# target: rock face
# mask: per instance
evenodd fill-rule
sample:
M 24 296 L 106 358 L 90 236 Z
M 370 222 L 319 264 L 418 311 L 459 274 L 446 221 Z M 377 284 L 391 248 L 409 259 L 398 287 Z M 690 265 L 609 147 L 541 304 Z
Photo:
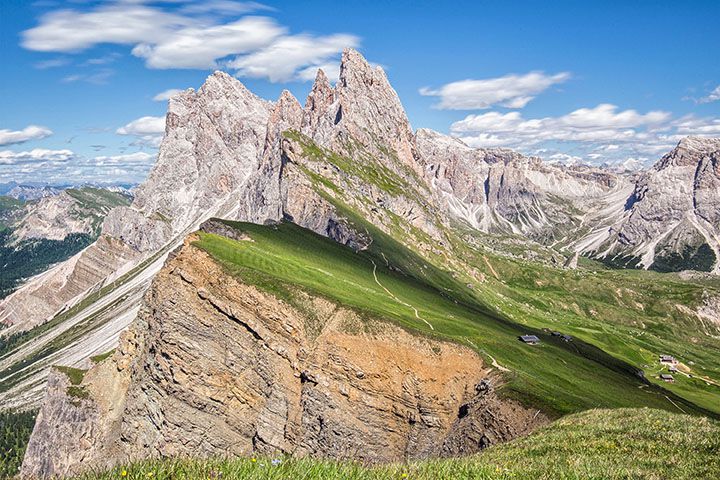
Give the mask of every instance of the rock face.
M 125 193 L 119 193 L 104 189 L 86 187 L 78 189 L 70 189 L 59 191 L 51 195 L 44 195 L 35 201 L 26 204 L 22 217 L 9 225 L 12 230 L 12 238 L 14 243 L 35 239 L 62 240 L 72 234 L 84 234 L 97 236 L 103 218 L 115 207 L 129 204 L 130 198 Z
M 303 312 L 231 276 L 204 253 L 191 245 L 192 235 L 157 275 L 132 328 L 124 334 L 116 354 L 86 373 L 83 382 L 73 390 L 59 372 L 53 375 L 21 470 L 24 477 L 43 478 L 145 457 L 186 455 L 203 456 L 277 452 L 377 462 L 472 452 L 524 433 L 547 419 L 495 395 L 489 373 L 476 353 L 463 347 L 415 337 L 391 325 L 359 318 L 355 313 L 326 300 L 308 295 Z
M 653 168 L 641 174 L 635 185 L 634 191 L 625 204 L 625 212 L 620 220 L 594 237 L 592 243 L 583 246 L 583 251 L 590 252 L 602 258 L 616 258 L 618 264 L 668 271 L 691 269 L 718 272 L 720 216 L 720 139 L 708 139 L 689 137 L 680 141 L 676 148 L 663 157 Z
M 539 158 L 529 158 L 511 150 L 502 148 L 480 149 L 470 148 L 459 140 L 425 129 L 421 129 L 415 134 L 418 159 L 425 171 L 425 176 L 438 197 L 438 203 L 445 206 L 452 215 L 465 221 L 475 228 L 487 233 L 516 234 L 547 244 L 560 242 L 582 223 L 583 217 L 615 201 L 623 202 L 632 189 L 629 178 L 596 168 L 586 167 L 566 167 L 543 163 Z
M 108 235 L 120 239 L 140 252 L 157 250 L 174 236 L 182 233 L 189 227 L 212 215 L 231 216 L 241 199 L 235 195 L 259 164 L 265 142 L 268 121 L 272 104 L 252 94 L 239 82 L 224 72 L 215 72 L 196 93 L 191 89 L 170 98 L 166 121 L 166 132 L 157 161 L 147 180 L 137 189 L 135 199 L 131 207 L 112 211 L 105 222 L 103 231 Z

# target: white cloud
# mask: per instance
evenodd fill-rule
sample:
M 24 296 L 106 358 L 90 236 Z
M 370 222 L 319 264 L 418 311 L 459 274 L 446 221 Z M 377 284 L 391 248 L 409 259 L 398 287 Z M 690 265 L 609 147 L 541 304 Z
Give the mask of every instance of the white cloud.
M 186 27 L 177 30 L 160 41 L 152 43 L 141 43 L 133 48 L 132 54 L 145 60 L 148 67 L 158 69 L 181 68 L 209 69 L 218 67 L 217 60 L 232 54 L 252 52 L 267 45 L 274 39 L 284 34 L 286 30 L 271 19 L 260 17 L 246 17 L 224 25 Z
M 460 110 L 468 110 L 487 109 L 494 105 L 498 105 L 509 108 L 523 108 L 537 95 L 553 85 L 565 82 L 570 78 L 570 74 L 566 72 L 550 75 L 540 72 L 531 72 L 524 75 L 507 75 L 502 77 L 477 80 L 471 79 L 453 82 L 436 89 L 426 87 L 419 89 L 420 95 L 440 97 L 440 102 L 434 106 L 439 109 Z
M 249 55 L 239 56 L 228 63 L 228 67 L 236 69 L 239 76 L 259 78 L 267 78 L 273 82 L 282 82 L 294 79 L 298 70 L 300 70 L 299 78 L 305 80 L 310 76 L 310 72 L 316 72 L 319 67 L 328 65 L 330 59 L 336 56 L 346 47 L 355 47 L 360 42 L 356 36 L 341 34 L 319 37 L 302 34 L 300 35 L 288 36 L 280 38 L 268 46 Z M 336 73 L 331 70 L 330 74 Z
M 465 119 L 452 124 L 451 131 L 455 134 L 465 138 L 469 143 L 479 146 L 495 146 L 503 138 L 506 146 L 519 145 L 530 145 L 545 141 L 573 141 L 590 142 L 620 140 L 628 140 L 637 137 L 636 127 L 658 127 L 671 118 L 669 112 L 653 111 L 643 115 L 634 110 L 618 111 L 616 106 L 608 104 L 601 104 L 593 108 L 582 108 L 560 117 L 549 117 L 533 119 L 526 119 L 518 112 L 499 113 L 493 112 L 477 115 L 469 115 Z
M 130 122 L 124 126 L 117 129 L 115 133 L 122 135 L 136 135 L 138 136 L 143 135 L 164 134 L 165 130 L 165 123 L 166 119 L 165 116 L 156 117 L 152 116 L 145 116 Z
M 542 154 L 543 158 L 551 160 L 577 163 L 581 160 L 585 162 L 636 165 L 640 162 L 651 162 L 670 149 L 683 137 L 689 135 L 720 136 L 720 119 L 689 116 L 674 120 L 669 112 L 655 111 L 640 113 L 632 109 L 621 110 L 615 105 L 601 104 L 592 108 L 582 108 L 557 117 L 526 118 L 519 112 L 502 113 L 493 111 L 482 114 L 471 115 L 451 125 L 451 133 L 471 146 L 488 148 L 495 147 L 511 147 L 528 154 Z
M 708 95 L 699 99 L 698 102 L 702 104 L 707 103 L 715 102 L 720 100 L 720 85 L 718 85 L 715 89 L 711 91 Z
M 62 78 L 62 82 L 66 83 L 85 82 L 97 85 L 102 85 L 107 84 L 110 78 L 114 75 L 115 71 L 107 68 L 90 73 L 71 74 Z
M 93 159 L 93 163 L 97 166 L 120 165 L 153 165 L 157 155 L 144 152 L 135 152 L 135 153 L 110 156 L 98 156 Z
M 675 121 L 673 125 L 676 129 L 677 135 L 682 136 L 692 135 L 697 136 L 709 136 L 720 137 L 720 119 L 716 118 L 699 118 L 692 115 L 686 115 Z
M 167 101 L 173 96 L 183 91 L 184 90 L 178 89 L 169 89 L 155 95 L 153 98 L 154 101 Z
M 34 67 L 41 70 L 60 67 L 68 65 L 70 62 L 69 58 L 59 57 L 56 58 L 40 61 L 34 64 Z
M 30 125 L 19 131 L 15 131 L 7 129 L 0 129 L 0 145 L 7 145 L 23 143 L 32 140 L 36 140 L 48 137 L 54 133 L 51 130 L 44 127 L 34 125 Z
M 30 50 L 52 52 L 77 52 L 101 43 L 109 43 L 130 45 L 145 42 L 158 42 L 170 35 L 179 28 L 185 27 L 192 23 L 191 19 L 142 5 L 123 5 L 101 6 L 92 11 L 82 12 L 70 9 L 64 9 L 48 13 L 42 17 L 39 25 L 22 33 L 22 46 Z
M 257 2 L 240 2 L 229 0 L 206 0 L 199 3 L 190 4 L 182 7 L 181 11 L 190 14 L 202 14 L 206 13 L 223 14 L 242 14 L 260 10 L 273 10 L 273 8 Z
M 132 121 L 116 130 L 116 133 L 120 135 L 128 135 L 136 137 L 136 140 L 131 143 L 131 145 L 143 147 L 157 147 L 161 144 L 165 131 L 165 117 L 145 116 Z
M 16 152 L 8 150 L 0 151 L 0 164 L 5 165 L 15 165 L 28 163 L 45 162 L 65 162 L 71 159 L 75 158 L 75 153 L 66 149 L 60 150 L 38 149 L 27 151 Z
M 228 60 L 239 76 L 269 79 L 273 81 L 306 80 L 311 70 L 328 63 L 340 53 L 344 47 L 357 46 L 358 38 L 347 34 L 321 36 L 306 34 L 291 35 L 286 27 L 267 17 L 251 16 L 230 19 L 226 16 L 270 8 L 256 2 L 237 2 L 229 0 L 212 0 L 208 2 L 186 3 L 173 12 L 154 5 L 145 5 L 139 1 L 128 1 L 95 7 L 89 10 L 62 9 L 44 15 L 37 26 L 22 33 L 22 46 L 34 51 L 76 53 L 100 44 L 130 45 L 133 55 L 144 60 L 147 68 L 162 69 L 180 68 L 191 69 L 211 69 L 224 67 Z M 66 82 L 85 80 L 98 82 L 105 79 L 85 78 L 81 73 L 65 77 Z

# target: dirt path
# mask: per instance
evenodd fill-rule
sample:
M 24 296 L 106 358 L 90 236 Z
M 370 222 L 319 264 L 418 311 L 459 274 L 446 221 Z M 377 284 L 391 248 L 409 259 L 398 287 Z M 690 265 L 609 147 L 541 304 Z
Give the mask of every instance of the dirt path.
M 485 262 L 489 268 L 491 272 L 497 280 L 501 280 L 500 279 L 497 273 L 492 266 L 486 256 L 483 256 L 483 258 Z
M 477 350 L 483 353 L 489 357 L 491 361 L 491 365 L 501 371 L 506 372 L 511 372 L 511 370 L 499 364 L 494 357 L 484 350 L 478 348 L 476 344 L 468 339 L 467 341 Z
M 413 306 L 407 303 L 402 301 L 391 292 L 384 286 L 379 282 L 376 272 L 377 266 L 373 260 L 370 260 L 373 266 L 373 274 L 375 282 L 390 296 L 398 303 L 407 307 L 411 308 L 414 312 L 416 318 L 423 321 L 424 323 L 428 325 L 431 330 L 435 330 L 432 324 L 420 316 L 418 310 Z
M 684 413 L 688 413 L 684 410 L 677 404 L 667 396 L 665 396 L 665 398 L 682 412 Z

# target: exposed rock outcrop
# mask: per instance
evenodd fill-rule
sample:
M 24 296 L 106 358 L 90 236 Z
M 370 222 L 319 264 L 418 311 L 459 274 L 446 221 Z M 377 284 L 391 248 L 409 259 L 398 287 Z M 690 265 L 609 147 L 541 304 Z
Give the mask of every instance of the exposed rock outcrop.
M 358 317 L 355 313 L 323 299 L 305 295 L 303 312 L 229 275 L 203 252 L 192 246 L 192 235 L 155 278 L 135 324 L 123 337 L 116 354 L 89 371 L 79 387 L 86 398 L 77 398 L 78 390 L 69 390 L 69 383 L 54 374 L 22 467 L 22 475 L 34 478 L 61 475 L 146 457 L 186 455 L 201 456 L 280 452 L 376 462 L 472 452 L 525 433 L 547 419 L 495 394 L 479 355 L 467 348 L 414 336 L 392 325 Z
M 437 198 L 437 203 L 445 207 L 451 215 L 464 220 L 475 228 L 487 233 L 516 234 L 547 244 L 555 244 L 574 234 L 573 230 L 582 224 L 584 217 L 617 201 L 623 202 L 632 188 L 629 179 L 597 168 L 585 167 L 567 167 L 543 163 L 539 158 L 524 156 L 509 149 L 497 148 L 479 149 L 471 148 L 457 139 L 426 129 L 419 129 L 415 137 L 418 159 L 424 170 L 424 174 Z
M 676 148 L 660 159 L 653 168 L 641 174 L 635 185 L 634 191 L 625 204 L 625 213 L 619 221 L 593 238 L 593 242 L 583 246 L 583 251 L 591 252 L 602 258 L 615 259 L 617 264 L 657 269 L 663 271 L 674 271 L 689 269 L 718 272 L 720 219 L 720 139 L 689 137 L 680 141 Z

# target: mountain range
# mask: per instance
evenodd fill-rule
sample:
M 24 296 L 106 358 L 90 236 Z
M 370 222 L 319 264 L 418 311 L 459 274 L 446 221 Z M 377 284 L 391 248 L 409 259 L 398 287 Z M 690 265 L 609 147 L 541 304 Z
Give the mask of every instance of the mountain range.
M 474 149 L 457 139 L 424 128 L 414 131 L 382 68 L 372 66 L 354 49 L 345 50 L 335 87 L 320 69 L 304 106 L 286 90 L 275 103 L 261 99 L 228 74 L 215 71 L 197 91 L 189 89 L 170 98 L 159 159 L 145 182 L 134 191 L 133 203 L 104 210 L 98 239 L 64 262 L 31 279 L 1 302 L 0 403 L 6 407 L 42 405 L 21 471 L 25 476 L 44 477 L 114 466 L 122 459 L 260 452 L 384 461 L 471 453 L 527 433 L 563 415 L 591 408 L 650 407 L 718 417 L 720 289 L 716 275 L 720 270 L 720 139 L 687 137 L 648 170 L 620 172 L 598 167 L 556 165 L 503 148 Z M 18 236 L 56 231 L 50 202 L 67 202 L 68 192 L 39 201 L 49 203 L 13 232 Z M 683 376 L 671 385 L 662 382 L 659 354 L 680 356 Z M 536 335 L 542 345 L 535 349 L 516 340 L 524 334 Z M 72 232 L 86 227 L 75 221 L 62 224 Z

